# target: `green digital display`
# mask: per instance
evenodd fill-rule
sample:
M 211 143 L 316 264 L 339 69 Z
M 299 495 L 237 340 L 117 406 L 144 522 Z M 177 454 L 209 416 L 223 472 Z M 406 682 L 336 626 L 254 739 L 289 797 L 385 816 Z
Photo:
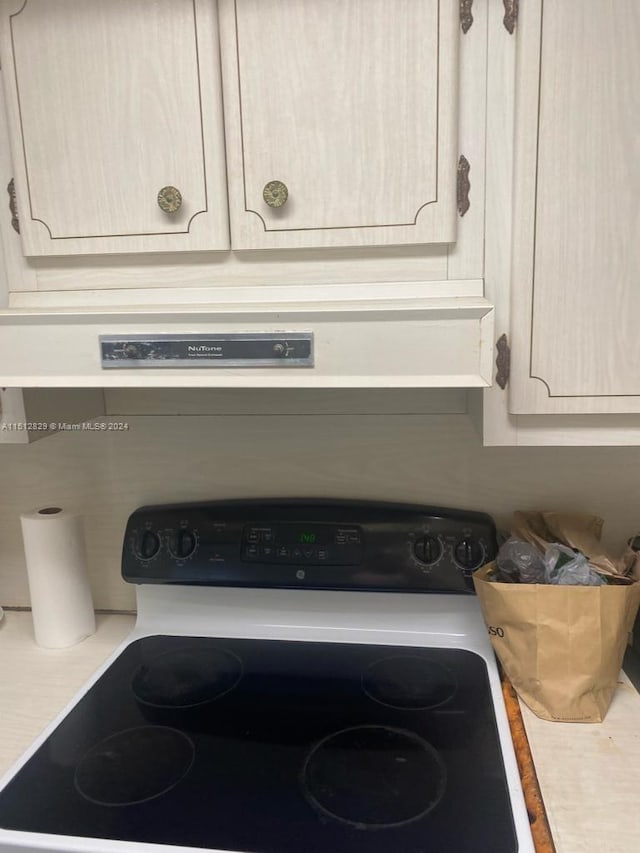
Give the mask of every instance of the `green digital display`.
M 299 536 L 299 544 L 315 544 L 317 539 L 316 533 L 308 532 L 301 532 Z

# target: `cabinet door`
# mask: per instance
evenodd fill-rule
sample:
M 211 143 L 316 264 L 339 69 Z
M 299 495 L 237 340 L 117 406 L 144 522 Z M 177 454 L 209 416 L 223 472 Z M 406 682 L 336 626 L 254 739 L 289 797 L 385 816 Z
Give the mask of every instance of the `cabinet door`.
M 564 0 L 528 0 L 520 6 L 517 98 L 512 341 L 510 409 L 514 414 L 640 412 L 640 6 L 637 0 L 591 0 L 587 3 L 569 3 Z
M 455 240 L 456 210 L 458 0 L 220 0 L 225 119 L 233 248 L 340 246 L 451 242 Z
M 216 8 L 206 0 L 1 0 L 1 44 L 23 245 L 26 255 L 56 255 L 110 252 L 166 251 L 228 248 L 228 239 Z M 167 187 L 178 188 L 182 204 L 174 191 L 158 192 Z

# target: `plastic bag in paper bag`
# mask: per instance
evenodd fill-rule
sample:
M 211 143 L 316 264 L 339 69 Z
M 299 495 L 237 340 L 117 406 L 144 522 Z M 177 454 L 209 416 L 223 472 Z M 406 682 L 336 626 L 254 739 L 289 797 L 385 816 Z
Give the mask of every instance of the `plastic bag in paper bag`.
M 519 696 L 536 715 L 547 720 L 570 722 L 600 722 L 604 719 L 616 687 L 624 653 L 640 602 L 640 581 L 626 585 L 576 586 L 501 583 L 489 580 L 495 570 L 493 562 L 477 570 L 473 579 L 494 650 Z

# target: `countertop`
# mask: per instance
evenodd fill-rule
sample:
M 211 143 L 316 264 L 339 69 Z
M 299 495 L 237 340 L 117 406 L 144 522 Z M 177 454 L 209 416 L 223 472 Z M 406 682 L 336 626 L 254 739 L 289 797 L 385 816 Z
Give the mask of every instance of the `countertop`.
M 600 724 L 551 723 L 539 719 L 523 706 L 522 713 L 557 853 L 629 853 L 640 848 L 640 824 L 633 804 L 640 787 L 640 695 L 622 673 L 606 720 Z M 132 629 L 135 617 L 128 615 L 98 615 L 96 634 L 74 647 L 62 650 L 44 650 L 34 644 L 30 612 L 7 611 L 0 623 L 0 775 L 5 772 Z

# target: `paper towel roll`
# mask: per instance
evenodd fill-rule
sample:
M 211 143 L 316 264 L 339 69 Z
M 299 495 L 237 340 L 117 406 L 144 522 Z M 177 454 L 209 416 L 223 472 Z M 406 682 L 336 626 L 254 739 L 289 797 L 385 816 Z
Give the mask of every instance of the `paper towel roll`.
M 44 648 L 62 648 L 74 645 L 95 632 L 95 617 L 88 579 L 86 552 L 82 516 L 56 507 L 48 507 L 20 514 L 36 643 Z

